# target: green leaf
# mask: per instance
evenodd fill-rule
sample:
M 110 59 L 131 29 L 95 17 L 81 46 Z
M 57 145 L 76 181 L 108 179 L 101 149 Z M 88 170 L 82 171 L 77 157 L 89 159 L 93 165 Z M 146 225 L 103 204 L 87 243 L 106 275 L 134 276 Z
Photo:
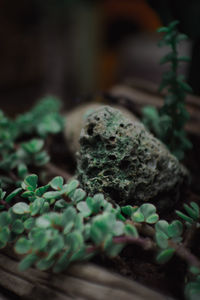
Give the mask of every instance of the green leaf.
M 99 194 L 95 194 L 93 197 L 93 200 L 98 203 L 100 204 L 98 205 L 103 205 L 104 201 L 105 201 L 104 196 L 102 193 L 97 193 Z
M 74 224 L 74 228 L 80 231 L 83 231 L 84 227 L 83 222 L 83 215 L 79 213 L 76 217 L 75 220 Z
M 163 232 L 159 231 L 160 232 L 156 232 L 156 237 L 155 235 L 157 245 L 161 248 L 164 249 L 166 249 L 168 246 L 168 238 Z
M 145 220 L 144 216 L 140 211 L 136 211 L 134 214 L 133 212 L 132 219 L 135 223 L 136 222 L 141 223 L 139 222 L 144 222 Z
M 183 230 L 183 226 L 181 222 L 177 220 L 174 220 L 168 227 L 168 233 L 169 237 L 178 237 L 182 234 Z
M 12 205 L 12 210 L 15 214 L 19 214 L 19 215 L 23 214 L 27 214 L 30 213 L 30 209 L 29 205 L 24 202 L 20 202 L 16 203 L 13 207 Z
M 70 259 L 70 263 L 74 261 L 78 261 L 82 260 L 83 261 L 85 259 L 86 255 L 85 247 L 82 247 L 82 248 L 78 250 L 78 251 L 71 255 Z
M 122 207 L 121 208 L 122 213 L 128 216 L 128 217 L 132 217 L 131 216 L 137 209 L 137 207 L 129 206 L 131 205 L 127 205 Z
M 175 250 L 171 248 L 167 248 L 169 249 L 166 249 L 162 251 L 157 255 L 156 259 L 158 263 L 163 264 L 170 260 L 173 255 L 175 251 Z
M 199 216 L 199 205 L 197 203 L 193 202 L 190 203 L 190 204 L 193 209 L 195 210 L 197 215 Z
M 165 234 L 167 238 L 168 236 L 168 231 L 169 223 L 167 221 L 163 220 L 160 220 L 156 223 L 155 228 L 157 232 L 161 232 Z
M 35 224 L 35 219 L 31 217 L 27 219 L 24 223 L 24 225 L 25 229 L 30 230 L 32 229 Z
M 176 28 L 176 27 L 180 22 L 177 20 L 175 20 L 171 22 L 170 23 L 168 27 L 170 31 L 175 28 Z
M 47 200 L 56 199 L 57 199 L 62 196 L 62 191 L 51 191 L 44 193 L 43 197 Z
M 43 215 L 39 217 L 36 219 L 36 226 L 38 226 L 40 228 L 47 228 L 51 226 L 51 222 L 50 217 L 49 219 L 47 215 Z
M 24 229 L 24 225 L 22 221 L 18 219 L 17 220 L 16 219 L 12 225 L 12 232 L 17 233 L 15 234 L 19 234 L 23 233 Z
M 189 269 L 189 270 L 192 274 L 196 275 L 200 274 L 200 268 L 193 266 L 192 265 Z
M 16 196 L 22 191 L 22 188 L 18 188 L 16 189 L 5 198 L 5 201 L 8 203 Z
M 96 201 L 95 199 L 91 197 L 87 197 L 86 200 L 86 202 L 88 206 L 91 211 L 91 213 L 97 214 L 99 211 L 101 206 L 101 202 L 100 201 Z
M 49 250 L 48 253 L 47 260 L 51 259 L 64 248 L 64 241 L 62 236 L 60 235 L 58 235 L 50 241 L 48 245 Z
M 33 203 L 30 204 L 30 208 L 31 216 L 33 216 L 39 213 L 44 204 L 45 200 L 42 198 L 36 198 Z
M 95 195 L 91 198 L 92 197 L 88 197 L 86 198 L 86 202 L 92 213 L 96 214 L 99 213 L 100 209 L 104 204 L 104 198 L 103 194 L 100 193 Z
M 183 213 L 177 210 L 176 209 L 176 214 L 181 218 L 187 222 L 189 222 L 191 225 L 193 223 L 193 219 L 190 217 L 189 217 Z
M 153 214 L 157 213 L 156 212 L 156 207 L 154 205 L 147 203 L 143 204 L 142 204 L 139 209 L 140 209 L 140 210 L 144 216 L 145 220 L 146 219 Z
M 38 259 L 38 256 L 35 254 L 33 253 L 28 255 L 20 262 L 19 266 L 19 270 L 21 271 L 24 271 L 31 267 Z
M 152 224 L 156 223 L 159 219 L 159 218 L 158 214 L 154 214 L 150 215 L 148 218 L 147 216 L 146 223 L 151 224 Z
M 24 143 L 21 144 L 23 149 L 30 154 L 33 154 L 38 152 L 42 149 L 44 145 L 44 141 L 40 139 L 32 139 L 31 141 Z
M 193 91 L 191 87 L 189 86 L 190 85 L 185 82 L 181 80 L 178 80 L 178 82 L 181 87 L 184 91 L 189 93 L 193 93 Z
M 44 259 L 39 259 L 41 260 L 37 261 L 36 266 L 39 270 L 44 271 L 52 267 L 55 261 L 55 259 L 51 258 L 53 259 L 42 258 Z
M 190 205 L 184 204 L 184 208 L 185 210 L 191 218 L 195 221 L 197 221 L 199 217 L 199 213 L 194 209 L 190 207 L 188 206 Z
M 66 191 L 66 195 L 70 195 L 79 185 L 79 182 L 77 180 L 74 180 L 70 181 L 67 185 Z
M 86 202 L 84 201 L 80 201 L 82 202 L 78 202 L 77 207 L 77 208 L 81 213 L 84 217 L 86 217 L 90 216 L 91 212 L 91 211 Z
M 113 228 L 112 232 L 115 236 L 119 236 L 123 234 L 124 232 L 124 223 L 120 221 L 116 221 Z
M 124 244 L 113 244 L 108 248 L 106 250 L 106 254 L 110 257 L 115 257 L 121 252 L 124 247 Z
M 32 175 L 27 176 L 24 181 L 24 182 L 27 186 L 31 187 L 33 191 L 36 189 L 38 180 L 38 176 L 36 174 L 32 174 Z M 22 187 L 23 189 L 23 186 Z
M 65 254 L 64 252 L 55 264 L 53 268 L 53 272 L 57 273 L 62 271 L 66 269 L 68 266 L 70 261 L 69 260 L 69 251 L 70 253 L 69 249 L 65 251 Z
M 136 227 L 130 224 L 126 224 L 124 228 L 124 233 L 127 235 L 129 235 L 137 238 L 139 236 L 137 231 Z
M 63 209 L 67 207 L 68 207 L 68 203 L 63 199 L 59 199 L 61 200 L 57 200 L 55 203 L 55 207 L 54 205 L 56 211 L 58 209 Z
M 0 234 L 0 248 L 2 248 L 6 246 L 6 244 L 8 241 L 10 237 L 10 231 L 8 227 L 3 227 L 2 229 L 1 227 Z
M 85 196 L 86 198 L 86 193 L 83 189 L 79 188 L 78 189 L 77 188 L 71 197 L 72 201 L 75 201 L 73 202 L 77 203 L 81 201 L 84 200 Z
M 57 190 L 61 190 L 62 189 L 64 180 L 63 179 L 61 176 L 59 176 L 55 177 L 55 178 L 51 180 L 50 185 L 53 189 Z
M 15 245 L 15 251 L 19 254 L 25 254 L 29 252 L 31 248 L 31 241 L 25 238 L 26 237 L 22 237 L 19 239 L 18 240 Z
M 184 62 L 190 62 L 191 60 L 191 58 L 187 56 L 182 56 L 178 57 L 178 60 Z
M 74 222 L 73 221 L 69 221 L 65 226 L 63 232 L 64 235 L 68 234 L 72 229 L 74 226 Z
M 41 230 L 38 230 L 34 233 L 33 238 L 33 245 L 32 245 L 35 250 L 43 250 L 46 246 L 48 242 L 48 237 L 47 232 L 44 231 L 40 229 Z
M 41 215 L 50 211 L 50 204 L 48 202 L 44 202 L 44 204 L 40 211 L 40 213 Z
M 168 33 L 169 30 L 168 27 L 161 27 L 157 29 L 157 32 L 160 33 Z
M 61 220 L 62 226 L 66 226 L 69 222 L 73 222 L 74 224 L 77 213 L 74 207 L 71 206 L 66 209 L 64 211 L 62 215 L 62 219 Z
M 32 191 L 27 191 L 25 192 L 21 195 L 22 197 L 30 200 L 31 202 L 35 196 L 34 192 Z
M 81 249 L 82 247 L 84 242 L 82 234 L 77 230 L 75 231 L 74 231 L 68 234 L 67 238 L 66 239 L 66 244 L 71 247 L 70 248 L 71 252 L 74 253 Z
M 35 190 L 35 194 L 39 197 L 42 197 L 45 192 L 47 192 L 48 188 L 49 190 L 50 185 L 48 183 L 47 185 L 40 187 Z
M 194 282 L 190 282 L 186 285 L 185 290 L 185 295 L 186 299 L 191 300 L 196 300 L 200 299 L 200 283 L 197 281 L 192 281 Z
M 12 221 L 11 216 L 9 213 L 10 212 L 3 211 L 5 212 L 1 212 L 0 215 L 0 227 L 8 226 L 11 222 Z
M 116 220 L 114 214 L 106 212 L 105 213 L 101 215 L 97 215 L 97 216 L 93 218 L 93 222 L 92 222 L 90 235 L 95 244 L 98 245 L 103 242 L 103 241 L 106 237 L 106 236 L 112 232 L 115 225 Z
M 50 158 L 46 151 L 42 151 L 40 152 L 35 154 L 34 157 L 34 164 L 37 166 L 42 166 L 49 162 Z

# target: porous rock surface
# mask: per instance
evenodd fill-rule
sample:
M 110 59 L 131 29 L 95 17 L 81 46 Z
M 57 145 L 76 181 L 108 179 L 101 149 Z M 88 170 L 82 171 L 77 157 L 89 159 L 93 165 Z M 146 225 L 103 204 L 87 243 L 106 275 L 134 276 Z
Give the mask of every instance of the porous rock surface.
M 101 105 L 103 104 L 92 102 L 91 103 L 87 103 L 76 107 L 69 112 L 65 115 L 66 120 L 64 133 L 68 148 L 72 156 L 75 156 L 76 152 L 80 149 L 80 144 L 79 142 L 80 134 L 88 115 L 97 109 L 103 106 Z M 112 107 L 119 109 L 125 116 L 132 120 L 137 120 L 137 119 L 130 111 L 123 107 L 118 105 L 113 104 Z
M 87 191 L 90 196 L 96 193 L 104 193 L 108 200 L 114 201 L 121 205 L 128 204 L 139 204 L 154 199 L 161 194 L 179 190 L 185 176 L 185 171 L 178 161 L 167 149 L 162 143 L 146 130 L 142 123 L 136 121 L 132 121 L 125 116 L 118 110 L 108 106 L 104 106 L 97 109 L 88 115 L 81 133 L 80 140 L 80 149 L 78 153 L 78 157 L 77 176 L 83 188 Z

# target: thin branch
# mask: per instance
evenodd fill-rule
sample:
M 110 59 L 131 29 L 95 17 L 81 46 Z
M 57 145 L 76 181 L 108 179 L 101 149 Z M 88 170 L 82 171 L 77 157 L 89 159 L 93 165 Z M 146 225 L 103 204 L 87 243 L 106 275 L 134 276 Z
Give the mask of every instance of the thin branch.
M 120 236 L 118 237 L 114 237 L 113 240 L 114 243 L 117 244 L 125 243 L 130 244 L 135 244 L 140 246 L 146 250 L 154 249 L 155 248 L 155 244 L 151 239 L 147 238 L 138 237 L 126 236 Z
M 183 244 L 177 245 L 179 244 L 172 242 L 174 241 L 169 241 L 169 245 L 173 248 L 175 249 L 177 255 L 185 260 L 190 266 L 194 266 L 200 268 L 200 261 L 196 256 L 191 253 L 189 249 L 187 249 Z

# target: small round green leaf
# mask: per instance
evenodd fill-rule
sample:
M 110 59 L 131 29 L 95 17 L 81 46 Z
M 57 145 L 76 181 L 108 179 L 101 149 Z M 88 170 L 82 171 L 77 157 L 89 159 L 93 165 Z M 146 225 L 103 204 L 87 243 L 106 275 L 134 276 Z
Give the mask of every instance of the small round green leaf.
M 24 202 L 19 202 L 15 204 L 12 208 L 13 212 L 16 214 L 21 214 L 19 215 L 26 214 L 30 213 L 30 209 L 29 205 Z
M 156 223 L 159 219 L 159 218 L 158 214 L 155 213 L 153 214 L 148 217 L 147 216 L 146 223 L 151 224 L 152 224 Z
M 153 205 L 148 203 L 144 203 L 146 204 L 143 204 L 140 206 L 140 210 L 142 214 L 143 214 L 145 219 L 146 219 L 153 214 L 157 213 L 156 212 L 156 207 Z
M 30 251 L 31 247 L 31 241 L 23 237 L 19 239 L 18 240 L 15 246 L 15 251 L 20 254 L 25 254 Z
M 77 208 L 81 213 L 84 217 L 88 217 L 91 213 L 91 211 L 86 202 L 82 201 L 77 204 Z
M 178 237 L 182 234 L 183 228 L 183 226 L 181 222 L 177 220 L 173 221 L 168 227 L 168 235 L 171 237 Z
M 24 225 L 22 221 L 18 219 L 17 220 L 16 219 L 12 225 L 12 232 L 16 233 L 17 234 L 21 234 L 24 230 Z
M 35 254 L 33 253 L 28 255 L 20 262 L 19 266 L 19 270 L 21 271 L 24 271 L 30 267 L 38 260 L 38 256 Z
M 167 248 L 169 249 L 166 249 L 162 251 L 157 255 L 156 259 L 158 263 L 163 264 L 170 260 L 173 255 L 175 251 L 175 250 L 171 248 Z
M 61 176 L 56 176 L 58 177 L 53 178 L 50 183 L 50 185 L 53 189 L 57 190 L 61 190 L 62 189 L 64 180 L 63 179 Z
M 139 210 L 137 211 L 134 213 L 133 212 L 132 219 L 135 223 L 136 222 L 141 223 L 139 222 L 144 222 L 145 220 L 144 216 Z
M 137 238 L 139 236 L 137 231 L 136 227 L 130 224 L 126 224 L 124 228 L 124 233 L 127 235 L 129 235 Z

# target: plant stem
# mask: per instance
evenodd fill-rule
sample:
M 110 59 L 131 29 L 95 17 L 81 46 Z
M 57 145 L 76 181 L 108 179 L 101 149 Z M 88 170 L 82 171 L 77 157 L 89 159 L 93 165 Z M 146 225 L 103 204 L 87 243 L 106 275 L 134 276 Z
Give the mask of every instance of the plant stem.
M 187 249 L 183 244 L 179 245 L 173 242 L 174 241 L 169 241 L 169 245 L 173 248 L 174 248 L 178 256 L 184 259 L 190 266 L 194 266 L 200 268 L 200 260 Z
M 155 244 L 151 239 L 147 238 L 138 237 L 126 236 L 118 236 L 120 237 L 115 237 L 113 238 L 113 242 L 116 244 L 126 243 L 139 245 L 140 246 L 146 250 L 154 249 L 156 245 Z

